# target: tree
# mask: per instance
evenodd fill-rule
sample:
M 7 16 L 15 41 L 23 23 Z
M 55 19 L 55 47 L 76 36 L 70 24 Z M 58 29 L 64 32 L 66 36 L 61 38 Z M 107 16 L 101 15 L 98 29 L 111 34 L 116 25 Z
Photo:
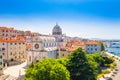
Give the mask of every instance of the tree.
M 92 61 L 90 63 L 90 60 L 89 62 L 85 52 L 83 52 L 81 48 L 78 49 L 72 52 L 70 56 L 68 57 L 69 59 L 69 61 L 67 65 L 67 66 L 68 71 L 69 69 L 70 75 L 71 80 L 96 80 L 97 76 L 97 69 L 96 68 L 98 67 L 92 66 L 96 63 L 91 63 Z
M 86 54 L 87 60 L 88 58 L 88 63 L 92 65 L 91 66 L 95 68 L 97 70 L 99 66 L 99 61 L 102 59 L 97 57 L 99 56 L 95 54 Z
M 67 58 L 60 58 L 56 60 L 56 61 L 65 66 L 67 66 L 67 64 L 69 61 L 69 59 Z
M 101 51 L 105 51 L 105 49 L 104 45 L 102 41 L 100 41 L 101 49 Z
M 113 59 L 108 57 L 104 57 L 103 55 L 98 53 L 93 53 L 95 54 L 87 54 L 88 57 L 92 57 L 92 58 L 88 60 L 91 60 L 93 58 L 94 61 L 95 59 L 95 62 L 99 63 L 99 65 L 98 63 L 99 67 L 104 67 L 106 65 L 104 64 L 109 64 L 113 63 Z
M 99 65 L 104 62 L 103 55 L 98 53 L 93 53 L 95 54 L 87 54 L 88 57 L 92 57 L 95 63 L 96 61 L 98 64 Z M 89 60 L 90 60 L 90 59 L 89 58 Z
M 104 62 L 104 64 L 109 64 L 113 63 L 114 60 L 112 58 L 104 57 L 103 56 Z
M 26 77 L 25 80 L 70 80 L 70 73 L 69 72 L 66 68 L 66 67 L 56 61 L 57 60 L 51 59 L 44 59 L 40 61 L 33 65 L 32 63 L 32 67 L 30 66 L 27 70 L 25 76 Z

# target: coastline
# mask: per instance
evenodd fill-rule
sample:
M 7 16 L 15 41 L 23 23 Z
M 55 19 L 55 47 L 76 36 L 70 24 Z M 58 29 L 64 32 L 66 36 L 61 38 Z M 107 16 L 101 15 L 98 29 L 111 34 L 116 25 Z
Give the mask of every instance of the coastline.
M 106 54 L 112 57 L 116 57 L 115 58 L 120 60 L 120 57 L 111 53 L 107 52 L 105 52 Z
M 113 75 L 116 68 L 112 71 L 110 73 L 104 75 L 104 77 L 99 78 L 98 80 L 107 80 L 106 78 L 112 78 L 113 73 Z M 114 57 L 116 61 L 120 60 L 120 57 L 111 53 L 107 52 L 104 53 L 107 54 L 108 56 L 110 56 L 110 57 Z M 106 78 L 105 77 L 106 77 Z

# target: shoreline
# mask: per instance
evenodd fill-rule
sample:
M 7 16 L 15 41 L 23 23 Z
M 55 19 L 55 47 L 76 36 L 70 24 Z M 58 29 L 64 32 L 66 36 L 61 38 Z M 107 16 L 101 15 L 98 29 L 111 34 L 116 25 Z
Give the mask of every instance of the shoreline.
M 115 58 L 120 60 L 120 57 L 114 54 L 107 52 L 105 52 L 106 54 L 112 57 L 114 56 Z
M 107 74 L 104 74 L 104 77 L 99 78 L 98 80 L 106 80 L 107 76 L 108 78 L 112 78 L 112 77 L 114 70 L 109 73 Z M 104 53 L 111 57 L 113 57 L 114 55 L 115 60 L 120 60 L 120 57 L 111 53 L 107 52 Z M 105 77 L 106 77 L 106 78 L 105 79 Z

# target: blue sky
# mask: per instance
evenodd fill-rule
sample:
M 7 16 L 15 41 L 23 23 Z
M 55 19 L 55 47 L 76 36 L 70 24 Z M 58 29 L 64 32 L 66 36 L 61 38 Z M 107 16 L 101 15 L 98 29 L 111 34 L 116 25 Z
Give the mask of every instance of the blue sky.
M 85 38 L 94 38 L 113 39 L 120 39 L 120 5 L 120 1 L 116 0 L 0 0 L 0 25 L 2 26 L 15 27 L 16 29 L 25 30 L 29 30 L 42 33 L 47 34 L 51 33 L 52 29 L 56 22 L 60 25 L 63 31 L 63 33 L 65 33 L 69 36 L 77 36 Z

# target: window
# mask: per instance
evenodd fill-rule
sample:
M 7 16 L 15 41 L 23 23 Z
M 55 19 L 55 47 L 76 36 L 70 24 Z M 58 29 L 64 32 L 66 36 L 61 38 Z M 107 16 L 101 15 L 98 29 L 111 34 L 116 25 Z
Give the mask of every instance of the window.
M 46 46 L 44 42 L 44 48 Z
M 94 48 L 91 48 L 91 52 L 93 49 Z
M 96 47 L 98 45 L 93 45 Z
M 3 44 L 4 46 L 4 43 Z
M 5 35 L 8 36 L 8 34 Z
M 4 49 L 6 48 L 2 48 L 2 51 L 6 50 Z
M 1 31 L 4 32 L 4 30 Z
M 95 51 L 97 51 L 97 48 L 95 48 Z
M 87 46 L 89 46 L 88 44 Z
M 5 53 L 2 54 L 5 55 Z
M 13 57 L 12 59 L 11 57 L 11 61 L 14 61 Z
M 0 60 L 2 57 L 2 55 L 0 55 Z
M 12 56 L 12 51 L 11 54 Z
M 16 42 L 15 45 L 17 44 Z
M 55 54 L 58 56 L 59 56 L 59 53 Z
M 11 45 L 13 44 L 11 43 L 10 43 Z
M 21 45 L 21 43 L 18 44 Z
M 0 62 L 0 65 L 2 65 L 2 62 Z
M 89 50 L 89 49 L 90 48 L 86 49 Z

